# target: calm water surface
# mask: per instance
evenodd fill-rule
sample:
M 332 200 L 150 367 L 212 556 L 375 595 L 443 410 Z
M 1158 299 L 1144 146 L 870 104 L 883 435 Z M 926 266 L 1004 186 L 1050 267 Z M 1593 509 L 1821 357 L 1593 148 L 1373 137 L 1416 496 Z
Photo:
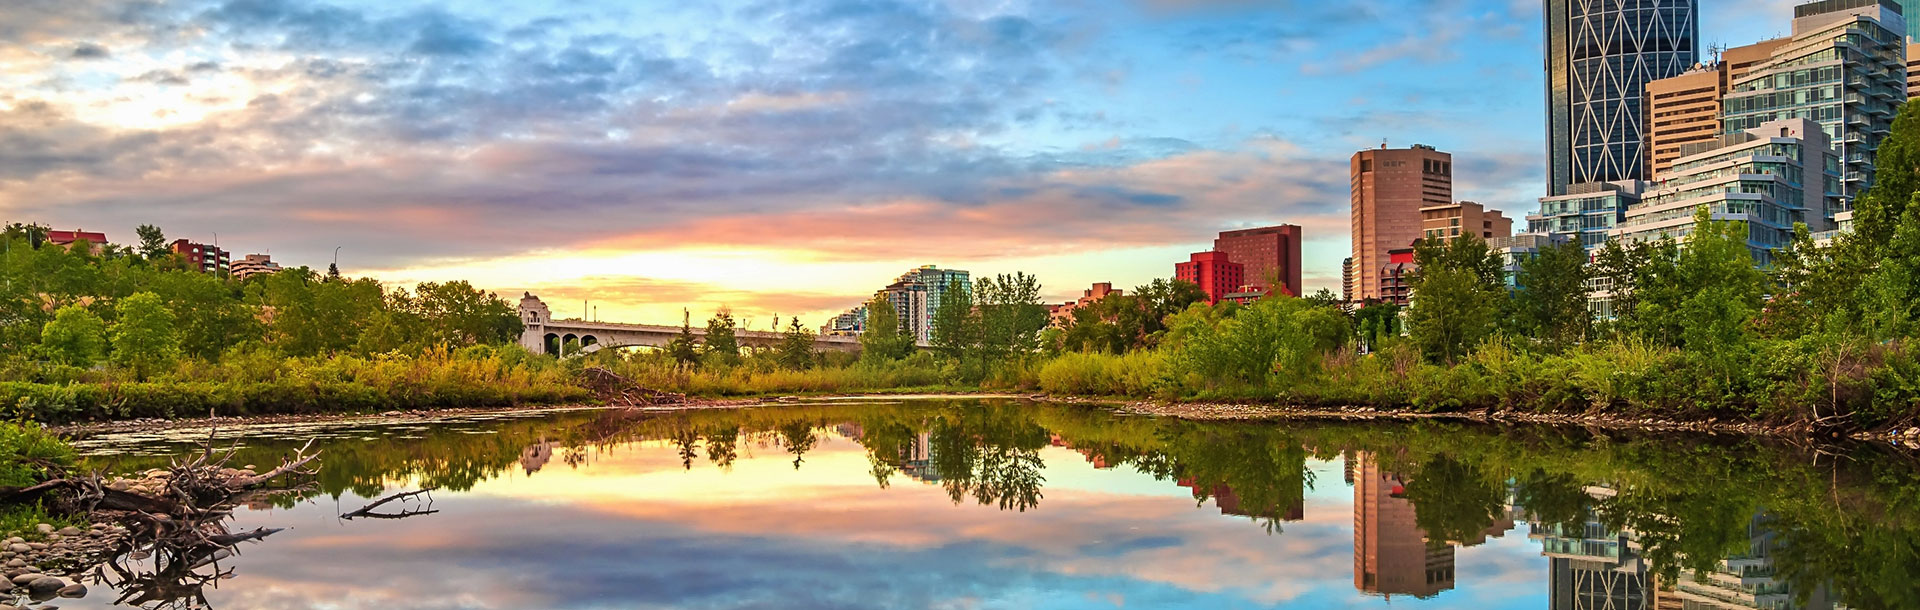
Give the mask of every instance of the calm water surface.
M 213 608 L 1504 608 L 1920 608 L 1916 466 L 1903 454 L 1863 447 L 1820 453 L 1741 438 L 1679 442 L 1562 430 L 1439 424 L 1193 423 L 1015 401 L 912 400 L 814 403 L 763 409 L 661 413 L 581 411 L 462 417 L 380 424 L 270 426 L 224 431 L 242 444 L 240 463 L 269 466 L 311 437 L 323 452 L 315 486 L 240 509 L 231 528 L 289 528 L 219 564 L 232 575 L 202 586 L 180 583 L 134 591 L 99 582 L 83 600 L 59 600 L 61 608 L 109 608 L 121 594 L 148 595 L 143 607 L 180 607 L 201 594 Z M 200 433 L 104 435 L 82 442 L 94 466 L 119 471 L 156 467 L 191 448 Z M 426 486 L 440 487 L 426 500 L 381 507 L 403 519 L 341 519 L 373 498 Z

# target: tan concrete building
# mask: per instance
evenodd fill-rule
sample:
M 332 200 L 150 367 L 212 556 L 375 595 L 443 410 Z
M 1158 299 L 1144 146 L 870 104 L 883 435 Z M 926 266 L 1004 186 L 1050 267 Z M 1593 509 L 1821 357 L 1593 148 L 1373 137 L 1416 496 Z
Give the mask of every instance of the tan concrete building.
M 1771 58 L 1773 51 L 1792 41 L 1781 38 L 1726 50 L 1717 63 L 1699 66 L 1682 75 L 1650 82 L 1646 86 L 1647 165 L 1650 170 L 1649 179 L 1656 179 L 1670 169 L 1683 144 L 1713 141 L 1721 131 L 1721 101 L 1731 84 Z
M 1381 292 L 1380 274 L 1389 262 L 1389 251 L 1406 247 L 1422 237 L 1422 208 L 1452 205 L 1451 155 L 1429 146 L 1415 145 L 1406 149 L 1383 148 L 1357 152 L 1350 160 L 1352 254 L 1356 301 L 1379 297 Z
M 1512 221 L 1499 210 L 1488 210 L 1477 202 L 1463 201 L 1442 206 L 1430 206 L 1421 208 L 1423 236 L 1437 238 L 1446 241 L 1468 234 L 1478 235 L 1484 240 L 1512 236 Z

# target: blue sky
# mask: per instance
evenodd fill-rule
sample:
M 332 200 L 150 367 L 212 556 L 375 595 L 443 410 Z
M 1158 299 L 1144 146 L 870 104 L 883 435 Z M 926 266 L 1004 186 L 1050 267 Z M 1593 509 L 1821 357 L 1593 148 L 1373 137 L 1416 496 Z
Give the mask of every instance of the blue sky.
M 1346 157 L 1361 147 L 1426 143 L 1456 154 L 1456 195 L 1522 217 L 1542 192 L 1541 3 L 1536 0 L 1385 0 L 1368 4 L 1288 0 L 757 0 L 741 2 L 483 2 L 30 0 L 10 3 L 0 24 L 0 218 L 103 231 L 123 242 L 141 222 L 244 253 L 269 251 L 285 263 L 324 266 L 338 245 L 344 270 L 397 282 L 462 279 L 502 291 L 537 290 L 551 302 L 596 301 L 602 317 L 654 322 L 725 305 L 762 322 L 773 314 L 820 316 L 853 305 L 908 267 L 928 263 L 983 272 L 1036 272 L 1057 299 L 1100 280 L 1130 286 L 1163 276 L 1220 230 L 1290 221 L 1307 229 L 1307 288 L 1338 287 L 1338 263 L 1348 252 Z M 1702 41 L 1736 46 L 1787 32 L 1792 0 L 1702 0 Z

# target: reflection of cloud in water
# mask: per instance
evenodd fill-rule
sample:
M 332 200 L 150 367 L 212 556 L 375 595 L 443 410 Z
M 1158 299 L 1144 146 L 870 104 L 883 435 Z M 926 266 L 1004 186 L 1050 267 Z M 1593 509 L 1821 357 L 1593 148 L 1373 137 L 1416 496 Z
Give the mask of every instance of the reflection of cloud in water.
M 1284 534 L 1270 536 L 1252 519 L 1220 515 L 1210 502 L 1199 507 L 1174 483 L 1121 469 L 1098 472 L 1071 453 L 1047 454 L 1048 481 L 1072 479 L 1076 484 L 1047 488 L 1044 502 L 1022 514 L 950 499 L 942 488 L 897 476 L 887 490 L 877 488 L 862 446 L 828 434 L 796 472 L 783 448 L 741 442 L 743 457 L 727 473 L 701 461 L 687 471 L 670 443 L 652 442 L 618 445 L 580 468 L 548 467 L 532 475 L 485 481 L 469 494 L 438 493 L 434 503 L 440 514 L 401 522 L 340 522 L 326 499 L 280 512 L 241 514 L 238 526 L 289 525 L 294 528 L 239 559 L 239 579 L 209 594 L 217 608 L 761 608 L 1086 608 L 1379 607 L 1380 600 L 1361 598 L 1351 590 L 1351 509 L 1310 505 L 1304 521 L 1287 523 Z M 1473 602 L 1476 610 L 1538 600 L 1536 583 Z M 1522 539 L 1513 562 L 1482 563 L 1485 568 L 1538 571 L 1536 551 Z M 1421 607 L 1450 607 L 1466 598 L 1451 595 L 1424 602 Z

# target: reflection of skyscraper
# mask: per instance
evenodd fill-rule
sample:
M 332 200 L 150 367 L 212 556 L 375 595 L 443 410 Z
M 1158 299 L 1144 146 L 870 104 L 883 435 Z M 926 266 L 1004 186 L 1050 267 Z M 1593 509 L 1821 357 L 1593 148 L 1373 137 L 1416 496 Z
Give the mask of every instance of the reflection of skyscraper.
M 1411 502 L 1402 496 L 1406 482 L 1398 474 L 1382 471 L 1371 452 L 1356 452 L 1347 464 L 1353 469 L 1354 487 L 1354 586 L 1362 592 L 1386 595 L 1400 594 L 1427 597 L 1454 588 L 1454 548 L 1442 542 L 1429 543 L 1416 521 L 1416 510 Z

